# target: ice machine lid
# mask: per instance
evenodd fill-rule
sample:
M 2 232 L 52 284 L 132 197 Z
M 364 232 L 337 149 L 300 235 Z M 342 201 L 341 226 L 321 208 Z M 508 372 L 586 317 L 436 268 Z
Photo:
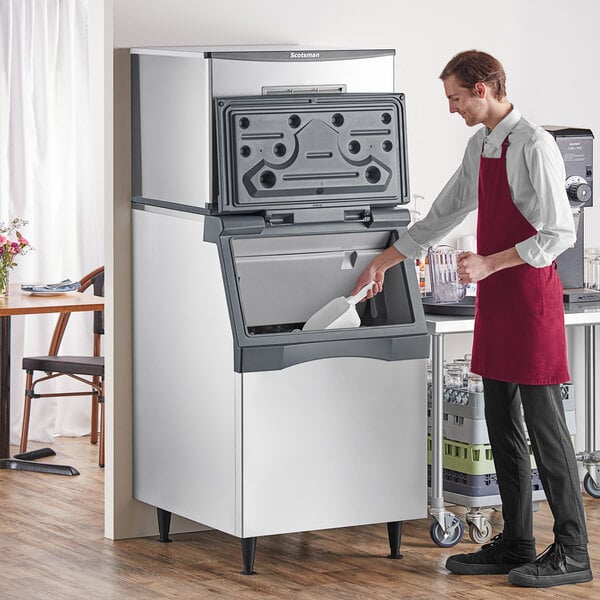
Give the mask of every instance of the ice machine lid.
M 330 207 L 398 205 L 409 201 L 404 98 L 403 94 L 325 94 L 317 95 L 259 96 L 215 99 L 217 162 L 219 189 L 217 210 L 221 213 L 247 213 L 278 209 L 287 210 Z

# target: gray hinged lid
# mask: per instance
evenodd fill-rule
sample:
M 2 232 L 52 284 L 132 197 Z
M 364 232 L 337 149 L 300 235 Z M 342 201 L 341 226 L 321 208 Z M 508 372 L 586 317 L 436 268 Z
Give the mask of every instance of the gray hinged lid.
M 402 94 L 324 94 L 320 95 L 260 96 L 250 97 L 218 98 L 215 102 L 217 157 L 219 189 L 217 211 L 222 213 L 321 208 L 325 206 L 391 206 L 408 202 L 409 198 L 405 130 L 404 98 Z

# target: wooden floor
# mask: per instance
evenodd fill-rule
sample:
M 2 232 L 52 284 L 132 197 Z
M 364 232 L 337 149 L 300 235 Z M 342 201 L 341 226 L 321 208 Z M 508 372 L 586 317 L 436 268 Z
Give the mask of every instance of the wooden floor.
M 402 560 L 387 560 L 387 534 L 385 524 L 259 538 L 256 559 L 257 576 L 241 576 L 240 540 L 216 531 L 174 535 L 174 543 L 162 544 L 153 538 L 112 541 L 103 538 L 103 471 L 96 466 L 96 450 L 86 439 L 63 438 L 57 441 L 55 461 L 75 466 L 82 474 L 76 478 L 22 472 L 0 471 L 0 600 L 137 599 L 175 599 L 190 600 L 199 598 L 248 599 L 429 599 L 493 600 L 512 597 L 529 598 L 596 599 L 600 597 L 600 569 L 594 582 L 541 590 L 532 590 L 510 586 L 505 575 L 473 577 L 450 575 L 443 566 L 446 558 L 452 553 L 470 551 L 476 547 L 467 537 L 453 549 L 442 549 L 434 545 L 429 536 L 429 519 L 407 522 L 404 527 Z M 590 549 L 593 563 L 600 566 L 600 501 L 586 496 L 585 501 L 591 542 Z M 542 503 L 534 518 L 539 552 L 552 541 L 551 518 L 546 504 Z M 496 532 L 502 527 L 499 512 L 489 511 L 489 518 Z M 457 508 L 455 512 L 462 517 L 465 509 Z

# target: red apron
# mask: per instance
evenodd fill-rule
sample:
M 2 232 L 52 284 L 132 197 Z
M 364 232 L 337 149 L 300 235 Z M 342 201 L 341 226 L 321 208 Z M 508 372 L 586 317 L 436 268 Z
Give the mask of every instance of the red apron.
M 569 381 L 564 322 L 563 295 L 562 286 L 554 265 L 538 268 L 525 264 L 501 270 L 478 282 L 471 370 L 485 378 L 520 384 L 541 385 L 557 384 Z M 506 151 L 509 143 L 507 138 L 503 141 L 501 159 L 481 157 L 479 174 L 477 239 L 478 253 L 485 256 L 513 247 L 518 243 L 536 234 L 535 230 L 519 211 L 513 202 L 506 173 Z

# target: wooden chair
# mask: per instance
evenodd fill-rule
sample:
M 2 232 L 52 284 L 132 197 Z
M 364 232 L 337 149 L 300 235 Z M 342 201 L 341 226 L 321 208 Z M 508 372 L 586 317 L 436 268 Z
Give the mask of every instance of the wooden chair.
M 91 426 L 91 443 L 97 444 L 100 437 L 99 454 L 99 466 L 104 467 L 105 442 L 104 437 L 104 358 L 101 354 L 101 337 L 104 333 L 104 324 L 103 311 L 95 311 L 93 319 L 93 345 L 92 356 L 59 356 L 58 353 L 71 313 L 61 313 L 56 324 L 47 356 L 24 357 L 22 365 L 26 373 L 25 395 L 20 448 L 20 452 L 25 454 L 27 447 L 31 405 L 31 399 L 36 398 L 92 395 Z M 77 391 L 54 393 L 35 393 L 36 384 L 62 376 L 67 376 L 85 385 L 85 389 Z M 83 277 L 80 281 L 80 293 L 93 286 L 94 295 L 104 296 L 104 267 L 99 267 Z M 33 380 L 35 371 L 45 372 L 46 376 Z M 100 415 L 100 434 L 98 437 L 98 419 Z

